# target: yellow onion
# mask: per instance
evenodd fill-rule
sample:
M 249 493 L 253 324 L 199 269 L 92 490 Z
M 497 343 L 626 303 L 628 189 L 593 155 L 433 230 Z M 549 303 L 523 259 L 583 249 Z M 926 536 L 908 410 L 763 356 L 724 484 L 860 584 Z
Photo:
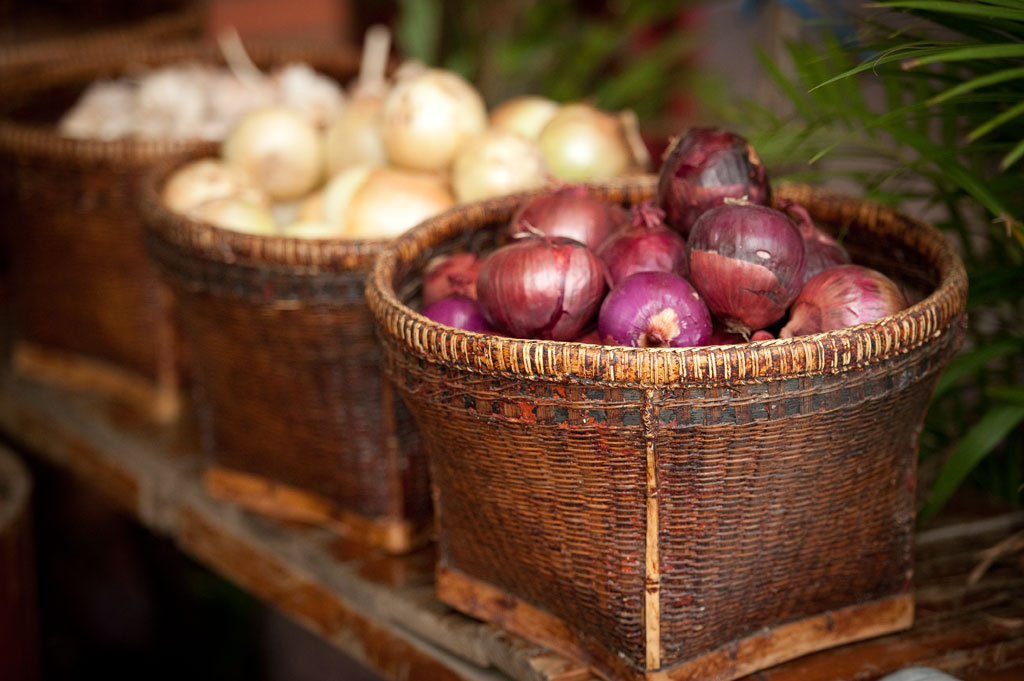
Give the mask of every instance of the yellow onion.
M 211 200 L 197 206 L 189 213 L 191 217 L 224 229 L 256 235 L 271 235 L 276 233 L 277 226 L 269 210 L 263 206 L 237 197 L 226 197 Z
M 187 163 L 173 172 L 164 185 L 161 194 L 162 201 L 170 210 L 181 213 L 187 213 L 201 204 L 217 198 L 237 197 L 261 205 L 266 205 L 267 199 L 246 174 L 219 159 L 204 158 Z
M 232 129 L 222 145 L 221 154 L 226 163 L 246 173 L 274 201 L 286 201 L 299 198 L 311 191 L 321 180 L 323 173 L 323 144 L 321 136 L 307 116 L 295 109 L 283 106 L 272 106 L 253 111 L 243 117 Z
M 504 101 L 491 111 L 489 121 L 491 127 L 507 130 L 521 135 L 527 138 L 536 140 L 544 126 L 554 117 L 560 107 L 558 103 L 545 97 L 537 95 L 521 95 Z
M 635 114 L 628 111 L 614 114 L 601 111 L 588 104 L 576 103 L 562 106 L 542 130 L 538 139 L 541 149 L 555 176 L 568 181 L 600 180 L 645 170 L 649 163 L 649 155 L 640 137 Z
M 482 96 L 472 85 L 456 73 L 441 69 L 427 68 L 398 80 L 387 95 L 382 105 L 381 136 L 390 162 L 394 165 L 413 170 L 432 171 L 447 170 L 464 141 L 487 127 L 487 111 Z
M 540 187 L 547 184 L 550 171 L 537 143 L 507 130 L 492 128 L 467 140 L 456 156 L 452 168 L 452 185 L 456 198 L 463 203 Z
M 323 189 L 323 218 L 325 222 L 339 226 L 346 237 L 357 239 L 383 239 L 395 237 L 420 222 L 453 206 L 455 201 L 446 181 L 439 175 L 381 166 L 360 165 L 349 169 L 333 177 Z

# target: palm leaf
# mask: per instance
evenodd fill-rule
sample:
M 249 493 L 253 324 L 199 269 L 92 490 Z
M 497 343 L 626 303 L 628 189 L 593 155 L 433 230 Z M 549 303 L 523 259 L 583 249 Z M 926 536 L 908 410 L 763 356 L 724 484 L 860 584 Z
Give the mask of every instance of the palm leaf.
M 956 445 L 931 488 L 926 502 L 918 514 L 918 522 L 922 524 L 927 523 L 945 504 L 979 462 L 997 447 L 1024 419 L 1024 404 L 999 404 L 988 411 L 965 435 Z
M 912 10 L 919 10 L 986 19 L 1005 19 L 1013 21 L 1024 21 L 1024 10 L 1020 7 L 1019 3 L 1000 6 L 976 3 L 935 0 L 896 0 L 888 2 L 879 2 L 868 4 L 867 7 Z

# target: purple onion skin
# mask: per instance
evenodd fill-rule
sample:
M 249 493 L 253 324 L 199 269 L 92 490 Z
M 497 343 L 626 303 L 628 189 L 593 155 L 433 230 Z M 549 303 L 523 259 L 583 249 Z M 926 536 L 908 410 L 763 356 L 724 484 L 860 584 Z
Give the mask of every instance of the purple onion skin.
M 695 224 L 688 240 L 688 252 L 691 281 L 714 315 L 723 322 L 727 331 L 739 333 L 747 339 L 754 330 L 766 328 L 783 317 L 801 289 L 805 266 L 805 245 L 799 230 L 785 214 L 769 207 L 745 203 L 729 203 L 712 209 L 702 215 Z
M 450 255 L 439 256 L 428 263 L 424 269 L 422 299 L 425 306 L 453 294 L 460 294 L 469 298 L 476 298 L 476 279 L 480 264 L 476 255 L 472 253 L 458 253 Z
M 789 320 L 779 333 L 781 339 L 835 330 L 877 320 L 907 307 L 908 302 L 901 290 L 892 280 L 876 270 L 853 264 L 832 267 L 818 273 L 807 281 L 791 308 Z
M 477 298 L 484 316 L 493 327 L 514 337 L 553 340 L 572 340 L 591 324 L 607 289 L 607 268 L 597 255 L 581 243 L 568 238 L 525 235 L 493 251 L 483 260 L 477 282 Z
M 494 330 L 484 317 L 476 301 L 463 295 L 453 294 L 427 305 L 423 310 L 423 315 L 436 322 L 452 327 L 474 332 L 485 333 L 492 333 Z
M 635 273 L 645 271 L 658 271 L 674 273 L 686 278 L 689 269 L 686 254 L 686 241 L 676 232 L 666 227 L 663 221 L 665 213 L 648 202 L 636 205 L 632 211 L 632 223 L 621 227 L 610 235 L 600 246 L 597 253 L 607 265 L 613 286 Z
M 656 202 L 666 211 L 666 224 L 687 237 L 697 219 L 707 210 L 724 203 L 726 198 L 745 199 L 751 203 L 766 205 L 771 202 L 771 189 L 765 168 L 755 149 L 741 136 L 719 128 L 691 128 L 674 142 L 660 168 Z
M 712 337 L 712 319 L 707 307 L 698 293 L 686 279 L 672 273 L 647 271 L 630 275 L 609 292 L 601 306 L 598 318 L 598 337 L 620 345 L 636 347 L 689 347 L 706 345 Z
M 822 270 L 836 266 L 850 263 L 851 259 L 845 248 L 835 239 L 816 226 L 808 211 L 802 206 L 790 201 L 784 201 L 780 203 L 782 209 L 795 217 L 796 224 L 805 242 L 805 271 L 804 278 L 805 282 Z
M 612 232 L 629 219 L 626 209 L 619 205 L 599 198 L 583 185 L 566 185 L 552 192 L 540 195 L 528 201 L 517 210 L 510 221 L 508 235 L 514 237 L 532 228 L 545 235 L 569 238 L 580 242 L 592 249 L 597 249 Z

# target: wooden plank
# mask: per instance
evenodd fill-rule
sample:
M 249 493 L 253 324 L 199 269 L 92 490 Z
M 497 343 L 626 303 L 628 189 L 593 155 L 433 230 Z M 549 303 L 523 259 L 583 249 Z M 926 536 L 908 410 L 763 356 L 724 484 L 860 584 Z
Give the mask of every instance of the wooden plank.
M 595 681 L 597 677 L 578 661 L 453 611 L 435 598 L 434 552 L 429 548 L 404 556 L 387 556 L 320 529 L 265 518 L 211 497 L 203 487 L 201 460 L 195 431 L 187 419 L 167 424 L 117 396 L 0 374 L 0 426 L 10 438 L 75 476 L 151 529 L 172 538 L 184 551 L 289 616 L 342 651 L 390 679 L 462 679 L 468 681 Z M 994 556 L 989 549 L 1024 530 L 1024 512 L 937 527 L 918 536 L 915 570 L 915 624 L 909 631 L 870 639 L 807 655 L 748 676 L 748 681 L 872 681 L 911 664 L 935 666 L 965 681 L 1024 679 L 1024 568 L 1020 551 Z M 986 568 L 969 584 L 983 560 Z

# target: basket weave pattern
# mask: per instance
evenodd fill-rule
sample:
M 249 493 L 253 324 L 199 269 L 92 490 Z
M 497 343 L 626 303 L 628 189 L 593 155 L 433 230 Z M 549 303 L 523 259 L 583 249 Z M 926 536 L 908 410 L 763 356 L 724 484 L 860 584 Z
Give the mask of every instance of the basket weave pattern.
M 10 254 L 17 341 L 68 354 L 101 361 L 133 372 L 164 389 L 177 389 L 181 365 L 170 300 L 146 254 L 137 202 L 140 177 L 155 163 L 199 153 L 213 153 L 215 145 L 194 140 L 131 140 L 101 141 L 64 138 L 57 133 L 55 123 L 88 84 L 103 78 L 112 78 L 143 65 L 158 66 L 186 61 L 219 63 L 216 46 L 192 42 L 149 47 L 126 41 L 118 50 L 113 43 L 83 55 L 57 54 L 31 73 L 11 73 L 0 86 L 3 96 L 0 138 L 0 223 Z M 358 71 L 358 55 L 346 50 L 323 51 L 251 45 L 252 58 L 260 65 L 277 64 L 286 59 L 304 60 L 325 73 L 347 80 Z
M 148 250 L 178 301 L 183 336 L 191 358 L 196 409 L 210 458 L 216 465 L 308 491 L 366 519 L 422 532 L 431 518 L 426 466 L 409 414 L 382 379 L 379 350 L 364 293 L 364 279 L 381 245 L 375 242 L 315 241 L 234 233 L 173 214 L 159 203 L 157 188 L 175 165 L 167 162 L 154 168 L 142 194 Z M 405 550 L 415 541 L 410 536 L 387 548 Z
M 385 348 L 385 366 L 414 415 L 427 448 L 437 504 L 440 595 L 456 607 L 541 641 L 555 630 L 555 646 L 584 658 L 609 677 L 730 679 L 800 653 L 885 630 L 851 627 L 839 613 L 858 607 L 909 602 L 917 434 L 935 379 L 959 343 L 967 283 L 960 262 L 933 230 L 881 207 L 790 186 L 779 193 L 804 203 L 816 218 L 835 231 L 849 226 L 849 244 L 855 255 L 877 253 L 879 242 L 900 245 L 875 259 L 910 289 L 931 294 L 904 312 L 868 325 L 809 337 L 726 347 L 656 350 L 510 339 L 458 331 L 430 322 L 404 305 L 426 258 L 456 247 L 478 247 L 513 212 L 517 198 L 488 202 L 428 222 L 399 240 L 377 263 L 368 292 Z M 650 194 L 650 183 L 604 189 L 610 198 L 630 202 Z M 806 622 L 799 643 L 772 644 L 772 632 Z M 881 627 L 907 626 L 908 610 Z M 485 606 L 480 596 L 494 589 L 504 596 Z

